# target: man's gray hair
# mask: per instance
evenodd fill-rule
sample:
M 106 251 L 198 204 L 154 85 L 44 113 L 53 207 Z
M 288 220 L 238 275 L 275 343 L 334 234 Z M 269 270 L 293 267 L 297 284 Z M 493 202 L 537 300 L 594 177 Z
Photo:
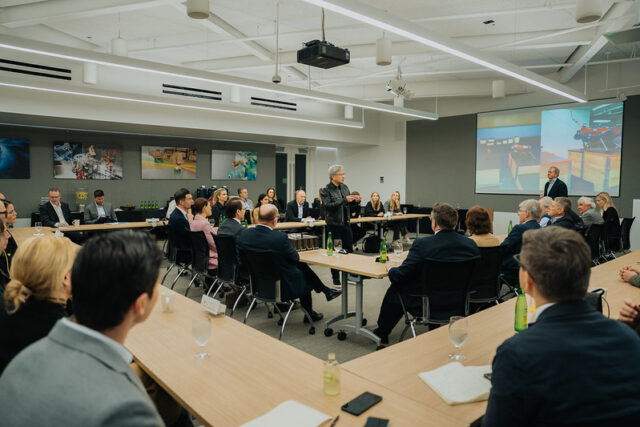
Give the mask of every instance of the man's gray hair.
M 592 198 L 584 196 L 579 198 L 578 203 L 582 202 L 587 205 L 591 206 L 593 208 L 597 207 L 596 206 L 596 204 Z
M 337 165 L 332 165 L 328 170 L 329 177 L 330 179 L 335 175 L 337 175 L 339 171 L 344 169 L 342 165 L 339 165 L 335 164 Z
M 540 205 L 538 201 L 534 199 L 527 199 L 519 204 L 519 208 L 527 212 L 531 215 L 532 219 L 539 220 L 541 215 L 541 209 Z
M 304 190 L 300 189 L 298 190 L 296 190 L 295 193 L 296 196 L 300 194 L 301 193 L 305 193 L 306 196 L 306 192 Z
M 540 198 L 539 202 L 542 208 L 550 208 L 553 202 L 553 200 L 551 197 L 547 196 Z
M 556 197 L 553 202 L 557 202 L 560 207 L 562 208 L 565 215 L 569 213 L 570 212 L 572 207 L 572 203 L 570 199 L 566 197 Z
M 560 172 L 559 168 L 555 166 L 551 166 L 550 169 L 553 169 L 555 174 L 559 176 Z

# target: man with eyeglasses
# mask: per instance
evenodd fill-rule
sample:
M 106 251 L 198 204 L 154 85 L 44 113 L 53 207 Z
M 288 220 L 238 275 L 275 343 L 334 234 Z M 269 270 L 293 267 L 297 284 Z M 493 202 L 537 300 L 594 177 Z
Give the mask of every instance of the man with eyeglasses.
M 331 181 L 319 192 L 323 203 L 324 216 L 327 224 L 327 231 L 332 233 L 332 239 L 342 239 L 342 248 L 349 253 L 353 252 L 353 237 L 350 225 L 351 210 L 359 206 L 362 198 L 358 195 L 352 195 L 348 187 L 344 184 L 345 178 L 344 168 L 340 165 L 334 165 L 329 168 L 328 174 Z M 338 270 L 332 269 L 331 272 L 334 286 L 341 287 L 341 283 Z
M 492 365 L 491 390 L 486 412 L 482 424 L 488 426 L 561 425 L 584 426 L 636 426 L 640 417 L 640 349 L 640 340 L 635 332 L 620 322 L 605 317 L 584 300 L 589 284 L 591 265 L 590 249 L 583 237 L 575 231 L 557 227 L 547 227 L 525 232 L 519 259 L 520 287 L 535 300 L 536 311 L 530 316 L 528 328 L 505 341 L 497 350 Z
M 518 254 L 521 248 L 523 233 L 528 230 L 540 228 L 539 222 L 541 213 L 541 208 L 539 202 L 533 199 L 529 199 L 520 203 L 518 212 L 519 224 L 514 226 L 512 230 L 502 243 L 501 245 L 504 249 L 504 257 L 501 265 L 500 272 L 505 280 L 512 286 L 516 287 L 518 284 L 518 274 L 517 272 L 518 266 L 512 256 Z

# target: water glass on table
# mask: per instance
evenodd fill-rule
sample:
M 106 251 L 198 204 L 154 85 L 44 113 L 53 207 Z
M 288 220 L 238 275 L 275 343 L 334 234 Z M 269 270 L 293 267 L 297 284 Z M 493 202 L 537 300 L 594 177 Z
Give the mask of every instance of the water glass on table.
M 38 236 L 42 236 L 43 234 L 41 233 L 42 229 L 42 223 L 40 222 L 35 222 L 35 226 L 36 234 L 33 235 Z
M 342 248 L 342 240 L 340 239 L 336 239 L 333 241 L 334 247 L 334 255 L 337 255 Z
M 395 262 L 402 262 L 401 256 L 402 256 L 403 249 L 403 245 L 401 241 L 396 241 L 392 243 L 392 245 L 393 251 L 396 258 Z
M 452 316 L 450 318 L 449 327 L 448 331 L 450 340 L 454 345 L 456 349 L 455 353 L 449 354 L 449 358 L 453 360 L 459 361 L 467 359 L 466 357 L 460 353 L 460 349 L 466 341 L 468 337 L 468 323 L 467 318 L 460 316 Z
M 403 214 L 404 214 L 406 215 L 408 211 L 408 209 L 406 206 L 402 208 L 402 210 Z
M 210 353 L 204 351 L 204 347 L 208 342 L 210 338 L 211 332 L 211 325 L 210 320 L 208 314 L 201 314 L 192 321 L 192 336 L 196 342 L 200 347 L 200 352 L 196 353 L 195 357 L 199 359 L 205 359 L 211 356 Z

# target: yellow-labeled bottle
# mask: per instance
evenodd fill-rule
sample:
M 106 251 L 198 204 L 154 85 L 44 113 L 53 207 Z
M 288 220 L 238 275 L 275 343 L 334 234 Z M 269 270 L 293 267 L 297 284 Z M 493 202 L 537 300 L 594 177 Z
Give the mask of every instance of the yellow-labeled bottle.
M 328 353 L 328 359 L 325 363 L 323 373 L 323 390 L 326 395 L 334 396 L 340 394 L 340 368 L 335 356 L 335 353 Z

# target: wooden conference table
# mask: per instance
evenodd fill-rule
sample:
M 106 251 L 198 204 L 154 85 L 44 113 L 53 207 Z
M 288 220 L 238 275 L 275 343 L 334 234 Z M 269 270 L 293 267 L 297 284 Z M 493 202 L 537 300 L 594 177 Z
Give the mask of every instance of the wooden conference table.
M 185 408 L 205 425 L 236 426 L 261 416 L 286 400 L 295 400 L 333 417 L 340 414 L 337 426 L 362 426 L 368 416 L 388 418 L 393 426 L 455 426 L 461 423 L 433 409 L 348 371 L 341 372 L 341 393 L 337 396 L 326 396 L 323 392 L 323 361 L 226 316 L 211 317 L 211 338 L 204 348 L 212 357 L 203 360 L 195 359 L 194 354 L 200 350 L 191 336 L 192 320 L 205 315 L 198 303 L 175 293 L 175 312 L 163 313 L 159 303 L 146 321 L 132 329 L 127 338 L 126 345 L 142 368 L 147 372 Z M 340 410 L 341 405 L 366 391 L 381 395 L 383 400 L 358 418 Z
M 478 424 L 486 409 L 486 402 L 449 406 L 418 377 L 418 373 L 435 369 L 451 361 L 447 356 L 455 349 L 449 340 L 447 327 L 442 327 L 384 349 L 353 360 L 342 365 L 345 370 L 389 388 L 406 397 L 437 410 L 468 425 Z M 462 352 L 467 358 L 463 363 L 470 366 L 487 365 L 491 364 L 497 348 L 503 341 L 513 335 L 515 298 L 506 302 L 475 314 L 469 317 L 469 338 L 462 348 Z M 640 290 L 619 279 L 618 270 L 625 265 L 636 265 L 640 260 L 640 250 L 592 268 L 590 289 L 607 288 L 606 298 L 610 307 L 610 317 L 616 319 L 626 297 L 640 304 Z M 604 314 L 608 314 L 605 303 Z

